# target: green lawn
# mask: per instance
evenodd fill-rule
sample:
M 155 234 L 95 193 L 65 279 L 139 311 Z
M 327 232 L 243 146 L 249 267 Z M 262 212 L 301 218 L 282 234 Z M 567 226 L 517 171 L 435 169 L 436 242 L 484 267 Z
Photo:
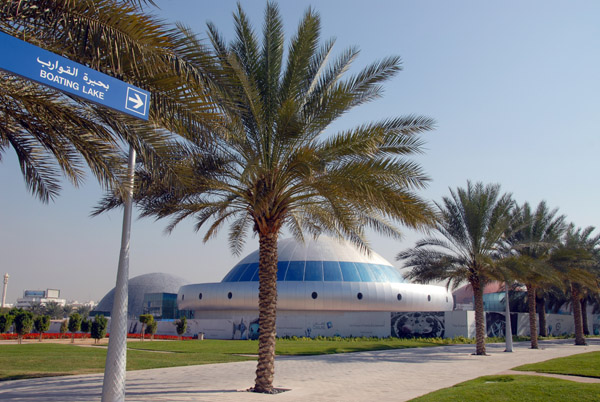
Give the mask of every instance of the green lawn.
M 0 381 L 48 376 L 96 373 L 103 371 L 106 355 L 106 347 L 102 346 L 88 347 L 66 344 L 38 343 L 19 345 L 0 345 Z M 250 360 L 254 360 L 258 349 L 258 341 L 240 341 L 205 340 L 201 341 L 128 341 L 127 370 L 134 370 Z M 277 341 L 277 355 L 310 355 L 429 346 L 436 346 L 437 342 L 425 340 L 379 339 L 343 339 L 339 340 L 281 339 Z
M 512 401 L 516 402 L 529 401 L 567 401 L 571 400 L 584 401 L 600 401 L 600 384 L 587 384 L 552 378 L 536 376 L 514 375 L 488 376 L 461 383 L 453 387 L 440 390 L 412 400 L 415 401 Z M 574 375 L 600 378 L 600 352 L 590 352 L 554 359 L 539 363 L 525 365 L 514 368 L 514 370 L 559 374 Z
M 545 377 L 518 375 L 508 375 L 506 376 L 486 376 L 458 384 L 450 388 L 443 389 L 412 400 L 412 402 L 425 402 L 454 401 L 459 402 L 470 401 L 519 402 L 540 401 L 547 402 L 582 401 L 598 401 L 600 397 L 600 384 L 586 384 Z
M 288 339 L 278 339 L 276 345 L 276 355 L 314 355 L 376 350 L 398 349 L 416 347 L 438 346 L 438 344 L 430 340 L 388 338 L 382 339 L 341 338 L 337 340 L 324 340 L 301 338 L 296 340 Z M 258 347 L 258 341 L 209 340 L 199 341 L 137 342 L 129 342 L 127 346 L 131 349 L 154 351 L 165 351 L 181 353 L 213 353 L 221 355 L 242 354 L 257 355 Z
M 591 352 L 554 359 L 539 363 L 520 366 L 515 368 L 514 370 L 525 371 L 532 371 L 545 373 L 571 375 L 600 378 L 600 352 Z

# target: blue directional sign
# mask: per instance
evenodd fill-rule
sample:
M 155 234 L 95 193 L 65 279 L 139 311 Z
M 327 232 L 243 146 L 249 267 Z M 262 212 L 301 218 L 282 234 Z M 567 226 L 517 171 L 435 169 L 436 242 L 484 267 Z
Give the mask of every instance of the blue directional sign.
M 85 99 L 121 112 L 144 120 L 148 120 L 150 96 L 149 92 L 65 58 L 54 53 L 50 52 L 1 32 L 0 33 L 0 69 L 7 71 L 42 84 Z

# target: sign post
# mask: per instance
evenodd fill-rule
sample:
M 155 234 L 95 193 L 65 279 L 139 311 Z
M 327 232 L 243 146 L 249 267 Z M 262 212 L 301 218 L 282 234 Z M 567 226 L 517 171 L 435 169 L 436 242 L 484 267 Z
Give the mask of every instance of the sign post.
M 0 32 L 0 69 L 4 70 L 41 84 L 143 120 L 148 120 L 150 93 L 142 89 L 43 49 Z M 134 180 L 135 152 L 130 143 L 128 162 L 128 173 L 124 201 L 124 209 L 122 235 L 114 300 L 110 326 L 110 335 L 102 391 L 102 402 L 123 402 L 125 398 L 128 292 L 129 251 Z
M 0 32 L 0 54 L 4 55 L 0 59 L 0 69 L 4 70 L 55 89 L 110 108 L 119 112 L 144 120 L 148 120 L 150 93 L 142 89 L 43 49 Z

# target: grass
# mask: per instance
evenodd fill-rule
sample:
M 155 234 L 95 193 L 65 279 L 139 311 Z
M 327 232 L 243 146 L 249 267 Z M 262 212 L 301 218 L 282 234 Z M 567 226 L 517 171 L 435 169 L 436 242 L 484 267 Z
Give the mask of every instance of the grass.
M 571 400 L 584 401 L 598 401 L 600 393 L 600 384 L 591 384 L 577 383 L 553 378 L 521 375 L 504 375 L 500 376 L 486 376 L 458 384 L 450 388 L 440 390 L 412 400 L 413 402 L 464 401 L 527 402 L 531 401 L 560 402 Z
M 300 338 L 296 339 L 277 339 L 276 355 L 317 355 L 375 350 L 400 349 L 418 347 L 437 346 L 437 343 L 424 339 L 370 338 L 312 339 L 308 338 Z M 258 341 L 207 340 L 202 341 L 146 342 L 128 342 L 129 349 L 183 353 L 214 354 L 221 355 L 256 355 L 258 350 Z
M 449 388 L 443 389 L 412 400 L 416 402 L 437 401 L 512 401 L 516 402 L 529 401 L 560 401 L 573 400 L 576 394 L 576 401 L 598 401 L 600 393 L 600 384 L 587 384 L 552 378 L 536 376 L 514 375 L 505 375 L 501 376 L 487 376 L 464 382 Z M 539 363 L 525 365 L 514 368 L 514 370 L 525 371 L 533 371 L 543 373 L 571 375 L 600 378 L 600 352 L 591 352 L 553 359 Z
M 106 356 L 106 347 L 81 347 L 76 344 L 31 343 L 20 345 L 0 345 L 0 381 L 40 377 L 95 373 L 103 372 Z M 205 341 L 128 341 L 127 370 L 134 370 L 254 360 L 258 350 L 258 341 L 203 340 Z M 385 339 L 369 338 L 311 339 L 307 337 L 297 339 L 278 339 L 276 354 L 281 355 L 312 355 L 431 346 L 437 346 L 439 342 L 429 340 L 389 338 Z
M 600 352 L 591 352 L 554 359 L 539 363 L 523 365 L 515 368 L 514 370 L 523 371 L 532 371 L 544 373 L 571 375 L 600 378 Z

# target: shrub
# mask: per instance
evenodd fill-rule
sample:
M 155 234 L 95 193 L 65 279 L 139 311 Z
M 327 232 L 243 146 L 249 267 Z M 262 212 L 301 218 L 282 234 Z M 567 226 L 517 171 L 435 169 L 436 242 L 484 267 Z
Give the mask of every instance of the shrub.
M 43 336 L 44 332 L 48 331 L 48 330 L 50 326 L 50 316 L 48 315 L 42 315 L 35 317 L 34 322 L 35 331 L 39 333 L 39 340 L 41 343 Z
M 18 343 L 21 344 L 22 342 L 23 336 L 30 333 L 34 325 L 33 316 L 30 312 L 26 311 L 18 312 L 14 319 L 15 331 L 18 336 Z
M 68 328 L 71 333 L 71 342 L 74 342 L 74 338 L 75 332 L 78 332 L 81 328 L 82 316 L 78 313 L 74 313 L 69 317 L 68 324 Z
M 0 334 L 3 333 L 8 332 L 13 322 L 14 318 L 13 314 L 7 313 L 3 313 L 5 314 L 0 314 Z
M 91 328 L 91 336 L 95 341 L 97 345 L 98 341 L 106 336 L 106 332 L 108 321 L 103 315 L 97 315 L 92 323 Z

